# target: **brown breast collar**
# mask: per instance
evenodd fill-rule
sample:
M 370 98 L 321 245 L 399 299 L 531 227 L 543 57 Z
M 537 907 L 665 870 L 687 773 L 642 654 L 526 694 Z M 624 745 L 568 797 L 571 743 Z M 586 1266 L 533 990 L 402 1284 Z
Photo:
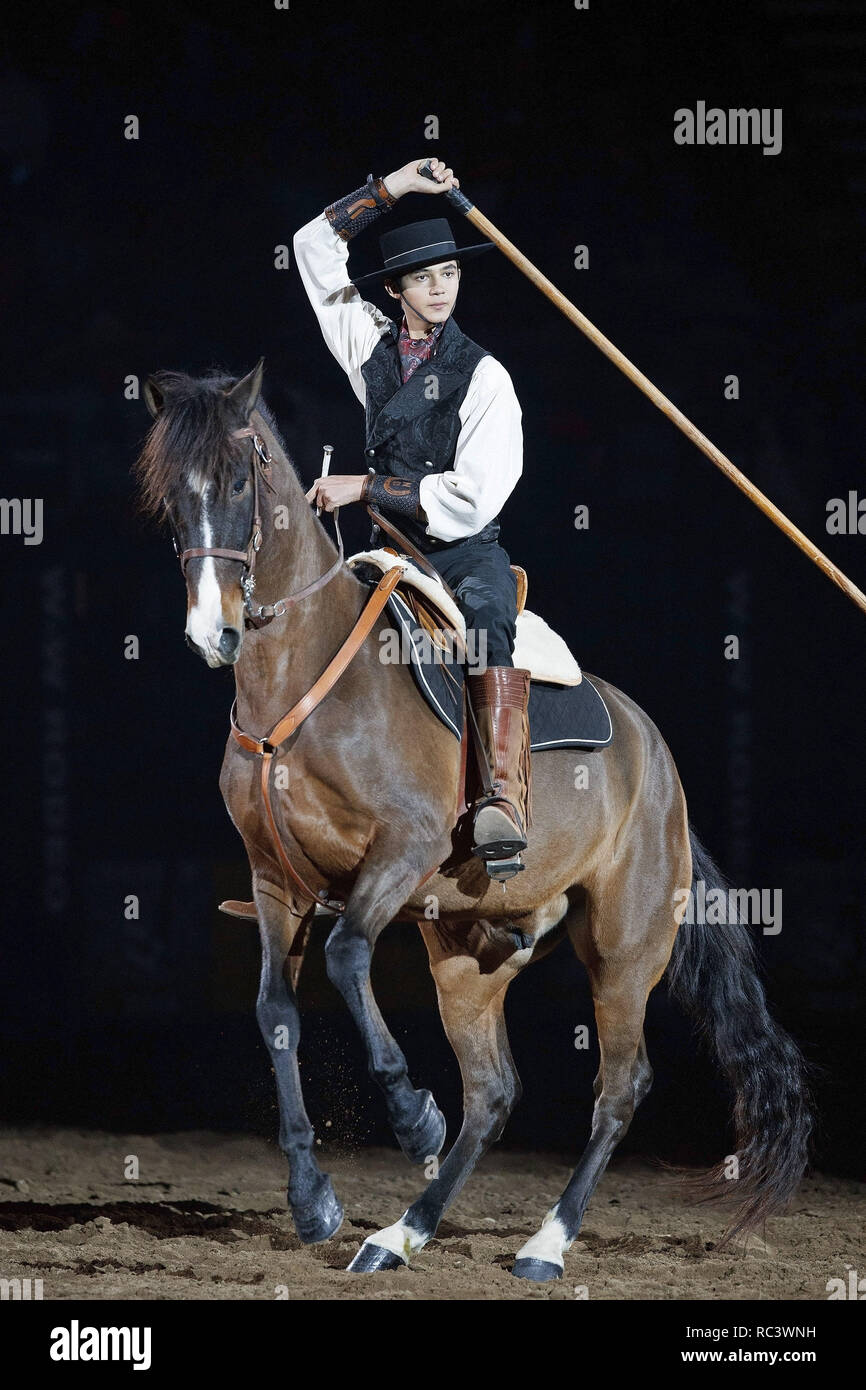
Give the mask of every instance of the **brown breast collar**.
M 338 913 L 345 910 L 346 902 L 326 891 L 319 893 L 310 888 L 293 867 L 287 855 L 275 820 L 271 797 L 271 776 L 273 763 L 282 745 L 324 698 L 351 662 L 370 632 L 402 575 L 405 566 L 394 566 L 386 572 L 366 603 L 349 634 L 329 664 L 310 689 L 271 729 L 263 739 L 257 739 L 241 730 L 236 721 L 236 697 L 230 713 L 231 733 L 241 748 L 262 758 L 260 783 L 269 828 L 280 863 L 305 898 Z M 318 579 L 271 605 L 253 606 L 252 599 L 255 583 L 255 560 L 263 541 L 259 491 L 259 474 L 273 493 L 270 477 L 272 459 L 262 439 L 251 426 L 235 432 L 235 437 L 251 437 L 253 441 L 254 510 L 251 535 L 246 551 L 241 551 L 220 547 L 195 547 L 179 551 L 176 529 L 167 499 L 162 500 L 172 523 L 174 548 L 185 576 L 189 559 L 213 557 L 239 561 L 245 566 L 240 581 L 244 593 L 245 626 L 259 628 L 286 613 L 291 606 L 325 586 L 342 568 L 344 552 L 336 507 L 333 514 L 339 552 L 334 564 Z M 441 867 L 437 864 L 419 881 L 418 888 Z

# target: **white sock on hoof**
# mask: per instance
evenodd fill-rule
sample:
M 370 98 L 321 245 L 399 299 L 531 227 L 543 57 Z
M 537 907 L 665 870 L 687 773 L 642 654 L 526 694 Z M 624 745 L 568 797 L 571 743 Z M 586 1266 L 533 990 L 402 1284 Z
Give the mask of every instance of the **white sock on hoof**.
M 568 1244 L 566 1231 L 554 1208 L 546 1214 L 541 1229 L 517 1252 L 517 1259 L 532 1259 L 541 1260 L 562 1267 L 564 1252 Z
M 426 1242 L 427 1238 L 403 1223 L 402 1220 L 365 1238 L 364 1245 L 378 1246 L 393 1253 L 407 1263 L 412 1252 L 421 1249 Z

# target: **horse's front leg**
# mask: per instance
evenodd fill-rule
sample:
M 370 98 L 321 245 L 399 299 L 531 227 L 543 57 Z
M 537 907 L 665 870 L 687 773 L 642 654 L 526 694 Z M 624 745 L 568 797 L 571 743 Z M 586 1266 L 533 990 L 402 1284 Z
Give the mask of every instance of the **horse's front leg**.
M 379 934 L 397 914 L 431 866 L 420 851 L 410 856 L 403 845 L 379 846 L 375 856 L 364 867 L 348 899 L 345 911 L 337 920 L 325 946 L 327 974 L 344 999 L 364 1039 L 369 1073 L 383 1090 L 390 1124 L 407 1158 L 418 1164 L 438 1154 L 445 1139 L 445 1121 L 429 1090 L 415 1090 L 409 1079 L 406 1058 L 387 1028 L 372 991 L 370 972 L 373 949 Z
M 329 1176 L 320 1170 L 314 1153 L 315 1136 L 304 1106 L 297 1055 L 300 1033 L 300 1017 L 295 989 L 314 907 L 292 900 L 284 890 L 254 875 L 253 887 L 258 916 L 262 953 L 260 984 L 256 1007 L 257 1020 L 271 1059 L 277 1088 L 280 1120 L 279 1143 L 289 1162 L 287 1198 L 297 1232 L 304 1244 L 326 1240 L 339 1229 L 344 1211 L 335 1194 Z

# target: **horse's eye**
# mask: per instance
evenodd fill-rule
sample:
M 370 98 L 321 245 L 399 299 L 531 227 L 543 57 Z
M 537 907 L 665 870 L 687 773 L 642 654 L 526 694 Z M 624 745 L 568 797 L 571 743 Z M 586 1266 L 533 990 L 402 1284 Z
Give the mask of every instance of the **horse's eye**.
M 233 495 L 240 495 L 245 489 L 247 481 L 246 476 L 235 480 L 233 487 Z

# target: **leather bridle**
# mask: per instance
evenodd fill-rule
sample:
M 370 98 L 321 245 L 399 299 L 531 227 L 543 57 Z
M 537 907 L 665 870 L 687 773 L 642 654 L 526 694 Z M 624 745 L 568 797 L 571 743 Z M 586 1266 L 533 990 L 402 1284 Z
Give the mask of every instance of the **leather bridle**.
M 185 577 L 188 563 L 192 559 L 210 557 L 233 560 L 241 563 L 244 567 L 239 581 L 244 595 L 245 627 L 259 628 L 283 615 L 299 601 L 324 587 L 341 569 L 344 558 L 344 548 L 336 508 L 333 514 L 335 530 L 338 542 L 338 555 L 331 567 L 321 576 L 290 595 L 271 604 L 257 605 L 253 603 L 256 558 L 263 542 L 263 534 L 260 497 L 260 477 L 270 492 L 275 491 L 270 479 L 272 458 L 263 440 L 252 426 L 234 432 L 234 438 L 250 437 L 253 441 L 252 469 L 254 488 L 253 518 L 250 538 L 245 551 L 221 547 L 193 547 L 180 550 L 177 539 L 178 530 L 167 498 L 163 497 L 163 504 L 171 523 L 173 545 Z

